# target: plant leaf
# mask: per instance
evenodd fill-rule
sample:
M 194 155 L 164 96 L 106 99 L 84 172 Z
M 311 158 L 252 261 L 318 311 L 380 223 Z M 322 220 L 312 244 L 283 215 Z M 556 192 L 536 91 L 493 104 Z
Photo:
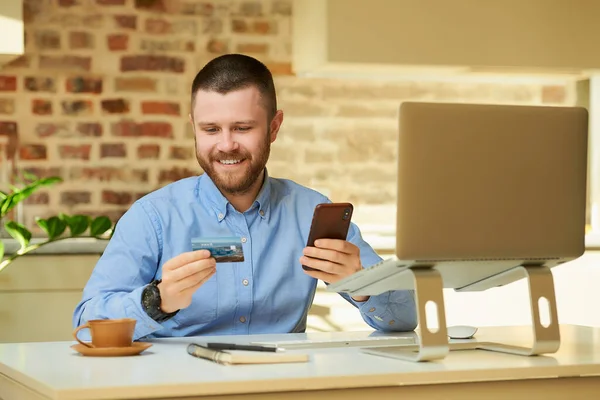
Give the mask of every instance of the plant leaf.
M 32 234 L 26 227 L 14 221 L 7 221 L 4 226 L 7 232 L 15 239 L 20 243 L 22 249 L 27 247 L 31 239 Z
M 43 178 L 31 183 L 23 188 L 9 194 L 5 200 L 2 204 L 0 208 L 0 218 L 6 215 L 10 209 L 11 209 L 18 203 L 22 201 L 28 197 L 32 194 L 37 190 L 44 186 L 49 186 L 59 182 L 62 182 L 62 178 L 58 177 L 49 177 L 47 178 Z
M 69 228 L 72 237 L 78 236 L 84 233 L 90 225 L 91 219 L 89 216 L 83 215 L 78 215 L 70 216 L 65 214 L 61 214 L 60 217 L 63 221 L 64 220 Z
M 56 216 L 54 216 L 47 219 L 42 219 L 40 218 L 36 219 L 37 224 L 45 231 L 48 236 L 50 240 L 56 239 L 58 237 L 64 232 L 68 224 L 63 220 Z
M 5 249 L 4 242 L 0 240 L 0 262 L 4 257 Z
M 108 217 L 104 216 L 99 216 L 92 220 L 90 227 L 90 232 L 91 236 L 99 236 L 103 234 L 107 231 L 112 227 L 112 222 Z

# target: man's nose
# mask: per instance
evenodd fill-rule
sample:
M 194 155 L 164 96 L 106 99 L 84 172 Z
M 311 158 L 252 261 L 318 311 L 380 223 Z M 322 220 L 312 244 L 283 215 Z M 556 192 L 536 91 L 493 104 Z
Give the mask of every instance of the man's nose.
M 235 141 L 232 135 L 229 131 L 223 131 L 219 142 L 217 146 L 218 150 L 222 151 L 223 152 L 231 152 L 237 149 L 238 145 Z

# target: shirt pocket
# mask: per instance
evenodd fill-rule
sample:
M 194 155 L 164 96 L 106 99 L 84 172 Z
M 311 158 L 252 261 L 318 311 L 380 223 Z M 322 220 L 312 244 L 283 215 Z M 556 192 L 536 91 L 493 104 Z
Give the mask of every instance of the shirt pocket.
M 217 317 L 218 305 L 218 290 L 217 273 L 196 290 L 193 295 L 191 304 L 186 308 L 179 311 L 173 318 L 178 329 L 200 325 L 204 325 L 214 321 Z

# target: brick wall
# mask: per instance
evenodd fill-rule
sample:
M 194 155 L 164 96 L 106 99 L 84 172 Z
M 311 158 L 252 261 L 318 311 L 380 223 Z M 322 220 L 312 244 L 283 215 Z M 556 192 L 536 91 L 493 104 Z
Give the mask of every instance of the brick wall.
M 497 82 L 406 81 L 384 82 L 301 78 L 291 75 L 291 0 L 242 1 L 232 0 L 25 0 L 26 54 L 0 70 L 0 136 L 18 135 L 17 165 L 41 176 L 61 175 L 65 182 L 30 199 L 24 210 L 26 225 L 33 226 L 33 217 L 66 212 L 105 213 L 116 219 L 139 197 L 174 180 L 201 172 L 194 157 L 191 130 L 187 123 L 189 87 L 196 72 L 210 59 L 225 52 L 240 52 L 256 56 L 269 65 L 276 77 L 280 105 L 286 116 L 279 139 L 275 142 L 269 166 L 272 175 L 290 178 L 323 191 L 335 200 L 351 201 L 356 205 L 394 207 L 397 112 L 400 103 L 406 99 L 531 104 L 572 104 L 577 96 L 570 83 Z

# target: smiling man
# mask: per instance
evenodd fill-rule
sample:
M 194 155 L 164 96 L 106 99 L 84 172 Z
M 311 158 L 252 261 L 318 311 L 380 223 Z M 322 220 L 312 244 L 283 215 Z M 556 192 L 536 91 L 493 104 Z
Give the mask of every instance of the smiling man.
M 347 240 L 320 240 L 312 247 L 305 247 L 315 205 L 331 201 L 320 193 L 287 180 L 270 177 L 266 169 L 271 143 L 276 140 L 283 121 L 283 112 L 277 108 L 276 94 L 270 70 L 255 58 L 238 54 L 228 54 L 212 60 L 196 76 L 192 85 L 190 122 L 194 128 L 197 160 L 205 173 L 197 177 L 186 178 L 170 184 L 137 200 L 119 221 L 105 251 L 95 267 L 73 316 L 74 328 L 92 319 L 120 318 L 129 317 L 137 320 L 134 338 L 177 336 L 303 332 L 318 280 L 332 283 L 382 260 L 363 239 L 357 226 L 352 223 Z M 411 331 L 416 327 L 416 309 L 412 291 L 390 291 L 377 296 L 352 298 L 345 294 L 340 294 L 359 311 L 368 325 L 379 330 Z M 244 261 L 216 263 L 209 250 L 192 250 L 192 238 L 239 237 L 243 249 Z M 302 264 L 315 269 L 305 271 Z

